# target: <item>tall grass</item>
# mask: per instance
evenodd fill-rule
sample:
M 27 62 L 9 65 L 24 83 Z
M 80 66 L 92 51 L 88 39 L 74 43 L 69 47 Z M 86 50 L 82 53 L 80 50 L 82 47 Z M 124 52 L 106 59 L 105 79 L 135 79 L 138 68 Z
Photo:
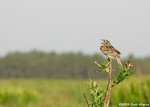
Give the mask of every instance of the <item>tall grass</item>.
M 86 103 L 84 98 L 83 93 L 86 89 L 85 85 L 87 80 L 43 80 L 37 79 L 33 80 L 21 79 L 13 79 L 9 80 L 0 80 L 0 107 L 86 107 Z M 129 79 L 124 81 L 120 86 L 117 86 L 113 88 L 112 96 L 110 104 L 111 104 L 110 107 L 116 107 L 121 103 L 150 103 L 150 76 L 145 77 Z M 96 80 L 99 82 L 104 82 L 106 81 L 100 80 Z
M 2 87 L 4 88 L 0 88 L 0 104 L 1 106 L 16 107 L 16 106 L 21 107 L 25 107 L 33 105 L 37 102 L 38 98 L 38 97 L 35 92 L 27 90 L 25 90 L 21 88 L 14 88 L 8 87 L 10 88 Z
M 148 77 L 143 77 L 141 78 L 135 78 L 127 80 L 129 82 L 125 82 L 118 87 L 116 87 L 113 89 L 113 93 L 111 101 L 111 105 L 115 105 L 121 103 L 131 103 L 129 104 L 133 103 L 140 104 L 138 103 L 150 104 L 150 78 Z

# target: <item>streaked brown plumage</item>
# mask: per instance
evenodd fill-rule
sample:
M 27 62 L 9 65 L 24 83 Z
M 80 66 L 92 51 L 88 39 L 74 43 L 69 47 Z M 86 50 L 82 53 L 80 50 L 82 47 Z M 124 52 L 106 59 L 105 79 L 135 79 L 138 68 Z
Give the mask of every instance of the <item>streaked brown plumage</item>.
M 118 50 L 114 48 L 108 40 L 104 39 L 101 40 L 104 41 L 100 44 L 102 44 L 100 48 L 100 49 L 104 55 L 108 56 L 108 57 L 110 60 L 116 58 L 116 59 L 119 65 L 120 64 L 122 66 L 120 55 L 121 54 Z

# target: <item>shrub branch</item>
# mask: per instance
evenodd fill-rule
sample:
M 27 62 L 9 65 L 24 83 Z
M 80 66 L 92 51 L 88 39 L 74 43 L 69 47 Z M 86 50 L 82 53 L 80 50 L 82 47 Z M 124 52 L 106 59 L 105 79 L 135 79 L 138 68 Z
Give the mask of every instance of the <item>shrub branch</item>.
M 108 107 L 109 105 L 110 100 L 111 98 L 112 84 L 112 73 L 111 60 L 109 66 L 108 78 L 108 82 L 105 94 L 104 103 L 104 107 Z
M 90 80 L 88 83 L 88 88 L 86 94 L 83 94 L 85 98 L 86 102 L 88 106 L 89 107 L 109 107 L 109 104 L 111 99 L 112 87 L 113 87 L 119 84 L 123 81 L 129 76 L 133 75 L 135 73 L 131 71 L 130 72 L 130 67 L 131 69 L 132 65 L 130 61 L 126 61 L 126 62 L 124 66 L 120 66 L 119 64 L 119 72 L 115 79 L 112 78 L 112 71 L 113 71 L 111 63 L 113 62 L 110 59 L 105 61 L 101 64 L 99 64 L 96 60 L 95 63 L 98 67 L 98 71 L 96 72 L 103 72 L 107 73 L 108 77 L 108 81 L 105 91 L 98 85 L 96 81 Z

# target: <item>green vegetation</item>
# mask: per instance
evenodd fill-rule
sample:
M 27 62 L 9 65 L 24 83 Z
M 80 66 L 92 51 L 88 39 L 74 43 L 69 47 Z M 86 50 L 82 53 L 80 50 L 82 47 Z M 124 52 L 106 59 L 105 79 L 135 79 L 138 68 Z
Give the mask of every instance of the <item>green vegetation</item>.
M 104 59 L 101 55 L 97 54 L 93 55 L 87 55 L 80 53 L 66 53 L 58 54 L 54 52 L 46 53 L 38 51 L 30 51 L 32 52 L 24 53 L 20 52 L 10 53 L 4 57 L 0 57 L 0 107 L 86 107 L 86 103 L 83 94 L 86 90 L 86 82 L 88 78 L 96 79 L 101 89 L 101 86 L 105 86 L 106 81 L 102 80 L 108 75 L 99 72 L 95 73 L 97 70 L 97 66 L 95 66 L 94 61 L 98 59 L 98 63 L 103 63 Z M 126 79 L 122 82 L 124 73 L 119 75 L 115 83 L 123 82 L 112 89 L 112 94 L 113 98 L 111 98 L 110 107 L 116 107 L 120 103 L 139 103 L 137 102 L 144 103 L 150 103 L 150 81 L 149 76 L 143 76 L 149 74 L 150 70 L 150 57 L 144 58 L 134 58 L 131 54 L 129 57 L 124 59 L 123 62 L 127 59 L 131 60 L 134 68 L 130 71 L 135 71 L 135 78 L 131 79 Z M 112 65 L 114 69 L 118 70 L 118 66 L 113 61 Z M 118 75 L 117 72 L 113 72 L 115 76 Z M 54 80 L 58 78 L 60 80 Z M 86 80 L 80 80 L 84 78 Z
M 18 88 L 16 89 L 15 87 L 14 89 L 10 87 L 9 88 L 3 87 L 5 88 L 1 88 L 0 91 L 0 105 L 6 105 L 10 107 L 11 107 L 15 106 L 13 107 L 20 106 L 18 107 L 28 105 L 32 105 L 38 101 L 37 99 L 38 99 L 37 95 L 33 92 L 28 90 L 25 90 L 21 88 L 20 89 Z
M 82 93 L 85 92 L 86 88 L 85 89 L 86 84 L 86 80 L 61 80 L 35 79 L 7 79 L 1 79 L 0 82 L 0 98 L 1 104 L 0 102 L 0 107 L 18 107 L 16 106 L 25 107 L 86 107 L 85 99 L 84 98 Z M 112 107 L 116 107 L 120 103 L 150 103 L 150 80 L 149 76 L 144 76 L 142 77 L 135 77 L 128 79 L 127 79 L 117 86 L 115 86 L 112 90 L 112 94 L 113 98 L 111 99 L 110 106 Z M 102 85 L 106 83 L 106 81 L 104 80 L 97 80 L 98 84 Z M 4 94 L 2 93 L 7 93 L 8 94 Z
M 123 83 L 125 84 L 121 84 L 117 87 L 114 87 L 112 95 L 114 97 L 111 100 L 111 104 L 113 105 L 121 103 L 143 103 L 150 104 L 150 79 L 149 77 L 145 77 L 141 78 L 139 77 L 137 77 L 132 79 L 126 80 L 128 81 Z
M 101 89 L 104 87 L 100 88 L 98 83 L 97 85 L 97 82 L 90 79 L 87 90 L 88 91 L 84 93 L 84 96 L 88 107 L 109 107 L 109 105 L 111 98 L 112 88 L 117 85 L 124 81 L 127 77 L 132 75 L 135 73 L 130 71 L 130 70 L 132 66 L 131 62 L 130 61 L 126 61 L 125 65 L 124 66 L 118 65 L 119 67 L 119 72 L 117 76 L 112 77 L 112 76 L 114 72 L 112 71 L 116 71 L 112 68 L 111 60 L 110 59 L 105 61 L 101 64 L 99 64 L 96 60 L 95 63 L 98 67 L 98 71 L 96 72 L 105 72 L 108 76 L 108 80 L 107 85 L 105 89 Z M 113 79 L 114 78 L 116 79 Z

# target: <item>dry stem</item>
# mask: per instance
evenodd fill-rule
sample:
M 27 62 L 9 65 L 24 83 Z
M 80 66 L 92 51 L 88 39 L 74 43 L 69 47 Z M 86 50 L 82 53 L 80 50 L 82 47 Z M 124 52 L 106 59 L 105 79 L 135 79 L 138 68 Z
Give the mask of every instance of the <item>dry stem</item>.
M 110 100 L 111 96 L 112 84 L 112 72 L 111 61 L 110 59 L 110 63 L 108 75 L 108 82 L 105 94 L 104 105 L 104 107 L 109 107 Z
M 88 99 L 87 98 L 85 94 L 83 93 L 84 96 L 88 107 L 89 107 Z

